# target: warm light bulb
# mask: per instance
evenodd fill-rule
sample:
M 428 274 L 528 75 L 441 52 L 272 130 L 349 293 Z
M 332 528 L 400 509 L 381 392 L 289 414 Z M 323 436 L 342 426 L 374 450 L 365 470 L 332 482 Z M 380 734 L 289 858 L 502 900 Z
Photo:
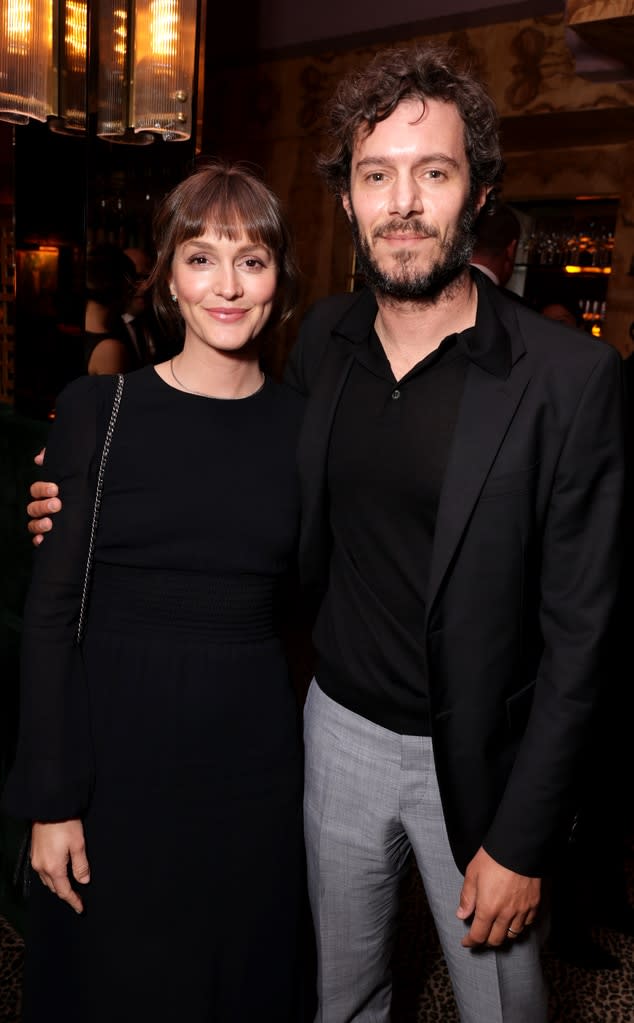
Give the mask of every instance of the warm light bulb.
M 176 51 L 178 42 L 178 26 L 175 0 L 154 0 L 150 5 L 150 49 L 153 56 L 168 59 L 172 57 Z
M 114 21 L 114 52 L 124 60 L 127 52 L 127 11 L 123 8 L 116 8 L 113 13 Z
M 8 51 L 13 54 L 24 54 L 28 53 L 28 47 L 31 31 L 31 5 L 29 0 L 9 0 L 6 11 L 7 27 L 7 41 Z
M 73 0 L 68 0 L 66 5 L 65 34 L 66 53 L 84 61 L 86 56 L 87 36 L 87 4 Z

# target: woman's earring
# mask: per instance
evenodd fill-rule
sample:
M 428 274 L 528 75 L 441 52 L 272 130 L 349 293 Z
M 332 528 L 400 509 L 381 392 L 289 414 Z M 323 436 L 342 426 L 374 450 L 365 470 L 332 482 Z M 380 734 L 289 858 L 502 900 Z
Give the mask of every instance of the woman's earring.
M 171 293 L 171 298 L 173 302 L 177 302 L 177 296 L 175 293 Z

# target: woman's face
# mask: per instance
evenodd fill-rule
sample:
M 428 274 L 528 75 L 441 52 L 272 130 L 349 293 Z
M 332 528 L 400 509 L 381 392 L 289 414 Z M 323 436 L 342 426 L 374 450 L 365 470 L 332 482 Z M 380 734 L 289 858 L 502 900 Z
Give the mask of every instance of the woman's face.
M 278 270 L 274 256 L 266 246 L 249 241 L 245 234 L 235 241 L 220 236 L 209 227 L 201 237 L 187 240 L 177 246 L 172 262 L 170 285 L 186 325 L 185 344 L 198 344 L 227 353 L 241 350 L 261 332 L 270 317 L 277 284 Z

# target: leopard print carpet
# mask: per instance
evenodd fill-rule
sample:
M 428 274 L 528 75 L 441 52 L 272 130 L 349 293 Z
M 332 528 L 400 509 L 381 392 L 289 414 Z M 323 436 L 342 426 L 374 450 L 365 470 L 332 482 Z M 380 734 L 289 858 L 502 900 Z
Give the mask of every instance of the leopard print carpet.
M 0 1023 L 19 1023 L 21 1006 L 20 983 L 23 954 L 23 942 L 21 938 L 6 920 L 0 916 Z
M 403 908 L 394 965 L 393 1023 L 460 1023 L 451 991 L 447 971 L 417 871 L 412 869 L 407 879 L 403 895 Z M 625 937 L 615 931 L 601 929 L 594 934 L 599 943 L 621 961 L 621 970 L 587 970 L 567 964 L 551 956 L 545 957 L 545 969 L 550 986 L 549 1023 L 634 1023 L 634 937 Z M 0 916 L 0 1023 L 20 1023 L 20 979 L 23 950 L 22 940 L 8 922 Z
M 394 966 L 394 983 L 392 1017 L 393 1023 L 460 1023 L 452 993 L 447 970 L 417 871 L 413 868 L 407 878 L 403 895 L 403 908 Z M 634 937 L 626 937 L 614 931 L 600 929 L 593 934 L 601 946 L 620 960 L 621 970 L 589 970 L 566 963 L 550 955 L 544 957 L 544 967 L 550 989 L 549 1008 L 549 1023 L 634 1023 Z

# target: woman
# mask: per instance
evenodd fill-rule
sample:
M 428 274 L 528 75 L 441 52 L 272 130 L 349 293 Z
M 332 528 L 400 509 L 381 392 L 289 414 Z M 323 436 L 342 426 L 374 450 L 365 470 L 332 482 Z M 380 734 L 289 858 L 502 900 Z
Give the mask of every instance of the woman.
M 90 375 L 124 373 L 141 366 L 142 360 L 123 317 L 127 306 L 133 294 L 136 269 L 132 259 L 114 244 L 103 243 L 96 246 L 89 252 L 86 263 L 86 300 L 84 326 L 84 358 L 87 371 Z
M 277 198 L 242 166 L 214 163 L 195 172 L 165 198 L 154 221 L 158 260 L 151 276 L 156 314 L 185 336 L 182 352 L 168 362 L 128 374 L 106 470 L 83 655 L 87 684 L 78 683 L 73 637 L 78 612 L 101 437 L 112 404 L 113 378 L 82 377 L 60 396 L 45 465 L 60 483 L 65 503 L 51 536 L 38 553 L 25 613 L 21 728 L 17 758 L 4 797 L 8 812 L 32 819 L 32 866 L 38 877 L 31 887 L 24 1021 L 229 1023 L 295 1020 L 300 917 L 302 908 L 301 757 L 297 709 L 276 628 L 277 599 L 293 560 L 300 506 L 293 462 L 303 403 L 295 393 L 263 375 L 257 358 L 265 330 L 290 316 L 297 273 Z

